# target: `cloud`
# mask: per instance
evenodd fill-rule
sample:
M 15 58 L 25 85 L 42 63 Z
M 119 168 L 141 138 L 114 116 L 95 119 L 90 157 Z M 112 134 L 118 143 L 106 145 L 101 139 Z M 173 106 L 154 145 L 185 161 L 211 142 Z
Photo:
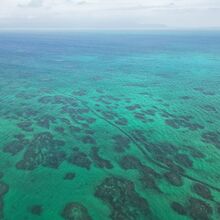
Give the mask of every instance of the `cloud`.
M 30 1 L 24 4 L 18 4 L 18 7 L 31 7 L 35 8 L 40 7 L 43 5 L 43 0 L 30 0 Z
M 123 11 L 128 10 L 132 11 L 141 10 L 156 9 L 163 9 L 170 8 L 176 5 L 173 3 L 169 3 L 169 4 L 153 5 L 143 5 L 143 4 L 131 6 L 117 7 L 106 9 L 109 10 L 121 10 Z
M 42 27 L 91 28 L 119 28 L 123 27 L 128 28 L 137 28 L 160 27 L 164 26 L 171 27 L 195 27 L 220 26 L 220 15 L 219 11 L 220 5 L 220 0 L 179 0 L 174 2 L 174 0 L 0 0 L 0 12 L 1 18 L 0 23 L 0 27 Z

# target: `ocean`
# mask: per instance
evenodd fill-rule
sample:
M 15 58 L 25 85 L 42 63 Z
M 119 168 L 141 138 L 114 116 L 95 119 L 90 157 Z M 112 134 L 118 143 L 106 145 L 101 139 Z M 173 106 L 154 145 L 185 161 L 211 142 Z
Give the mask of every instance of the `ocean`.
M 220 32 L 215 31 L 70 31 L 0 31 L 0 219 L 5 220 L 130 220 L 220 220 Z

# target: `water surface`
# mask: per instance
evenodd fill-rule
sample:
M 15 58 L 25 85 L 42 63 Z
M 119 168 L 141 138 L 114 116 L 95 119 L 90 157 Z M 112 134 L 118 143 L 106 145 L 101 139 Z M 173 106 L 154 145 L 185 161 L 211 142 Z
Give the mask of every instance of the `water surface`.
M 0 195 L 0 219 L 11 220 L 33 220 L 37 219 L 70 220 L 148 220 L 195 220 L 220 219 L 220 61 L 220 32 L 169 32 L 65 32 L 61 33 L 51 32 L 0 32 L 0 39 Z

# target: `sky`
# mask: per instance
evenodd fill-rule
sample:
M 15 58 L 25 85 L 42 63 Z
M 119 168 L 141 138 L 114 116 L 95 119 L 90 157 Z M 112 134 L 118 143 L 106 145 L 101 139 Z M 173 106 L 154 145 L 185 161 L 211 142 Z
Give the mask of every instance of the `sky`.
M 216 28 L 220 27 L 220 0 L 137 0 L 0 0 L 0 28 L 60 28 L 83 29 L 135 29 L 145 29 L 188 28 Z

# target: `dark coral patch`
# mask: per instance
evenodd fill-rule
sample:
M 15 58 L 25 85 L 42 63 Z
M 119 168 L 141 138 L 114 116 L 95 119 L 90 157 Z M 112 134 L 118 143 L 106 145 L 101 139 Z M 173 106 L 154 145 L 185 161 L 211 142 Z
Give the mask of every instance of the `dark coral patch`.
M 89 124 L 93 124 L 96 120 L 95 118 L 87 118 L 86 120 Z
M 65 129 L 63 127 L 57 126 L 56 128 L 55 126 L 55 131 L 57 131 L 57 132 L 62 134 L 63 132 L 64 134 Z
M 172 172 L 168 172 L 164 174 L 165 179 L 170 183 L 175 186 L 181 186 L 183 185 L 183 181 L 181 177 L 178 173 Z
M 146 175 L 141 176 L 140 180 L 142 184 L 145 188 L 153 189 L 158 192 L 162 192 L 161 191 L 157 185 L 156 182 L 153 177 L 149 174 L 144 174 Z
M 88 144 L 96 144 L 96 140 L 91 137 L 93 136 L 87 135 L 82 138 L 83 143 Z
M 122 168 L 126 170 L 131 169 L 138 169 L 141 165 L 140 161 L 135 157 L 130 155 L 126 155 L 128 156 L 124 156 L 120 161 L 119 164 Z
M 80 90 L 79 90 L 73 93 L 74 95 L 79 96 L 85 96 L 87 94 L 86 90 L 82 89 Z
M 186 208 L 179 203 L 177 202 L 172 202 L 171 204 L 171 208 L 180 215 L 187 215 L 187 211 Z
M 13 155 L 15 155 L 24 149 L 24 147 L 28 145 L 29 141 L 23 138 L 25 137 L 21 135 L 20 136 L 16 136 L 17 138 L 17 140 L 15 140 L 5 145 L 3 149 L 4 152 L 9 153 Z
M 9 186 L 5 183 L 1 181 L 0 184 L 0 197 L 4 196 L 8 191 L 9 190 Z
M 92 163 L 91 161 L 84 152 L 82 152 L 77 149 L 76 150 L 75 149 L 69 159 L 69 162 L 83 168 L 90 169 L 91 163 Z
M 148 115 L 153 116 L 156 114 L 156 110 L 154 109 L 147 109 L 149 110 L 144 110 L 143 112 Z
M 9 191 L 9 186 L 5 183 L 1 181 L 0 182 L 0 219 L 4 219 L 4 212 L 3 214 L 4 206 L 4 202 L 3 198 L 5 194 Z
M 71 202 L 66 204 L 61 214 L 62 218 L 66 220 L 89 220 L 93 219 L 89 216 L 88 210 L 81 204 L 73 202 Z
M 43 132 L 36 135 L 35 135 L 28 145 L 27 149 L 24 154 L 23 159 L 16 164 L 16 167 L 19 169 L 32 170 L 36 168 L 40 165 L 41 165 L 52 168 L 58 168 L 60 164 L 64 161 L 65 157 L 65 153 L 59 149 L 59 148 L 65 144 L 65 142 L 59 140 L 55 140 L 50 132 Z
M 70 132 L 73 134 L 81 132 L 82 129 L 81 128 L 77 126 L 71 126 L 73 125 L 69 126 Z
M 172 171 L 170 172 L 179 173 L 184 173 L 185 171 L 183 168 L 177 165 L 173 162 L 173 160 L 167 158 L 162 156 L 162 155 L 158 156 L 155 158 L 160 161 L 165 165 Z
M 220 132 L 216 131 L 217 132 L 207 132 L 202 134 L 202 138 L 203 142 L 207 143 L 212 144 L 218 148 L 220 149 Z
M 111 120 L 115 119 L 116 116 L 117 118 L 117 113 L 115 113 L 111 111 L 104 111 L 106 112 L 103 111 L 102 113 L 103 117 L 107 120 Z
M 130 141 L 127 137 L 120 135 L 117 135 L 113 136 L 113 138 L 114 142 L 115 140 L 114 149 L 118 152 L 123 152 L 127 149 L 129 148 Z
M 200 151 L 194 147 L 188 146 L 187 148 L 189 149 L 190 153 L 191 154 L 193 158 L 205 158 L 205 155 Z
M 23 121 L 25 122 L 21 122 L 17 124 L 18 127 L 27 132 L 29 132 L 33 131 L 33 128 L 30 126 L 32 126 L 32 122 L 28 121 Z
M 126 109 L 128 109 L 129 111 L 133 111 L 137 109 L 141 108 L 139 104 L 133 104 L 135 105 L 127 106 Z
M 215 106 L 209 105 L 203 105 L 202 108 L 203 109 L 208 112 L 218 113 L 217 112 L 217 110 Z
M 4 219 L 4 212 L 3 214 L 4 204 L 3 200 L 0 196 L 0 219 Z
M 64 179 L 65 180 L 73 180 L 75 177 L 76 176 L 75 173 L 71 172 L 69 172 L 65 174 Z
M 185 100 L 189 100 L 193 98 L 190 96 L 181 96 L 180 99 Z
M 107 177 L 109 178 L 105 178 L 103 182 L 96 188 L 95 196 L 101 199 L 106 203 L 108 204 L 111 210 L 111 216 L 110 214 L 111 219 L 116 220 L 121 220 L 125 219 L 128 220 L 147 219 L 150 213 L 150 212 L 147 201 L 136 192 L 135 189 L 133 182 L 130 181 L 122 178 L 116 177 Z
M 41 117 L 37 120 L 37 124 L 41 127 L 49 129 L 50 127 L 50 123 L 55 123 L 56 120 L 55 117 L 54 117 L 50 115 L 45 115 Z
M 189 155 L 183 154 L 179 154 L 175 155 L 175 161 L 179 164 L 187 168 L 191 168 L 193 165 L 192 159 L 191 161 L 188 156 Z
M 188 212 L 189 212 L 189 216 L 194 220 L 206 220 L 213 219 L 209 216 L 211 215 L 213 211 L 210 205 L 201 200 L 194 198 L 191 197 L 189 200 L 189 204 L 187 208 Z
M 86 134 L 91 135 L 95 134 L 95 131 L 93 130 L 88 130 L 90 129 L 84 131 L 85 133 Z
M 127 119 L 123 118 L 118 118 L 115 122 L 116 124 L 124 126 L 128 124 L 128 123 Z
M 191 122 L 191 118 L 192 120 L 193 118 L 192 116 L 188 116 L 182 115 L 184 116 L 178 116 L 170 115 L 168 116 L 173 118 L 166 119 L 165 122 L 167 125 L 172 127 L 176 129 L 183 128 L 188 128 L 190 130 L 194 131 L 200 129 L 204 129 L 204 126 L 201 125 L 197 123 Z
M 194 185 L 193 183 L 192 190 L 192 191 L 199 195 L 200 196 L 205 199 L 210 199 L 211 201 L 212 197 L 211 192 L 209 188 L 206 186 L 200 183 L 195 183 Z
M 30 208 L 30 212 L 34 215 L 36 215 L 40 216 L 42 214 L 43 210 L 42 206 L 40 205 L 34 205 Z
M 113 167 L 113 166 L 110 161 L 102 158 L 99 154 L 99 148 L 97 147 L 92 147 L 91 150 L 91 156 L 95 164 L 99 167 L 103 168 L 112 169 Z
M 142 164 L 136 157 L 130 155 L 126 155 L 128 156 L 124 156 L 119 162 L 119 165 L 124 169 L 126 170 L 131 169 L 137 169 L 140 174 L 140 180 L 143 186 L 146 188 L 154 189 L 159 192 L 160 190 L 156 184 L 154 178 L 156 178 L 160 177 L 154 170 Z

